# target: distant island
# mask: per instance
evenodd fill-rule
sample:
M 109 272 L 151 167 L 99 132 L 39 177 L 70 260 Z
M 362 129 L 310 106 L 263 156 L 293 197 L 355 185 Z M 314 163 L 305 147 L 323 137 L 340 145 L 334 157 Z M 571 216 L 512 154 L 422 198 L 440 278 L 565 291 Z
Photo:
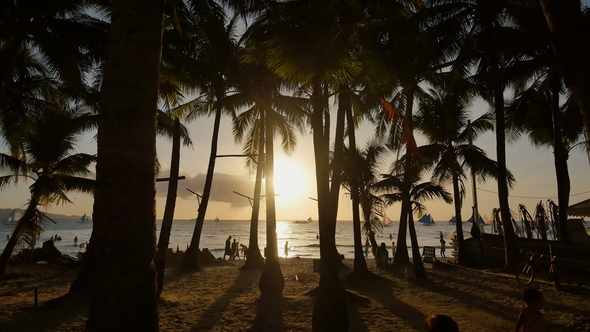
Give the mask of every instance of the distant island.
M 45 213 L 44 211 L 40 211 L 43 212 L 49 217 L 53 219 L 60 220 L 70 220 L 79 219 L 80 217 L 81 216 L 73 215 L 65 215 L 50 213 Z M 8 216 L 12 211 L 13 209 L 4 208 L 0 208 L 0 222 L 3 222 Z M 22 214 L 24 214 L 25 210 L 23 209 L 17 208 L 19 209 L 15 209 Z

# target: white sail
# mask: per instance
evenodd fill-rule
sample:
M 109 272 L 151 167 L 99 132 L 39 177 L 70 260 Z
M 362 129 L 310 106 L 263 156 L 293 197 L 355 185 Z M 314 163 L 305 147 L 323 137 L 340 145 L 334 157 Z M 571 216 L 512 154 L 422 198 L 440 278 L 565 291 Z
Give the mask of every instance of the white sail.
M 11 224 L 16 224 L 21 217 L 21 215 L 15 208 L 9 215 L 4 222 L 4 224 L 10 225 Z
M 79 222 L 81 223 L 85 223 L 90 222 L 90 219 L 88 218 L 86 213 L 83 213 L 85 214 L 81 217 Z

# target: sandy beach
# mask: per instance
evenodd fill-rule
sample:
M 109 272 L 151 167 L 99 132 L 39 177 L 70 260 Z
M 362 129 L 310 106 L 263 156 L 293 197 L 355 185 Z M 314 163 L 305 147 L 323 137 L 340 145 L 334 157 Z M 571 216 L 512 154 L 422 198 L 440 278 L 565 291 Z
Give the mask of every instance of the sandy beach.
M 346 268 L 341 271 L 345 287 L 349 293 L 347 302 L 350 324 L 349 331 L 425 331 L 423 323 L 426 316 L 433 314 L 445 314 L 454 318 L 462 331 L 512 331 L 520 309 L 524 306 L 521 296 L 524 287 L 518 285 L 514 277 L 494 271 L 469 269 L 443 264 L 435 269 L 427 268 L 428 279 L 417 281 L 406 275 L 404 267 L 397 267 L 389 271 L 378 270 L 373 261 L 369 261 L 370 268 L 378 277 L 368 281 L 352 281 L 344 277 L 352 270 Z M 260 306 L 258 300 L 258 282 L 260 271 L 244 271 L 239 269 L 243 261 L 220 262 L 214 266 L 207 266 L 196 272 L 182 273 L 170 267 L 167 271 L 164 290 L 159 305 L 161 331 L 310 331 L 314 297 L 311 292 L 318 284 L 319 274 L 313 272 L 313 260 L 292 258 L 280 260 L 285 281 L 284 300 L 270 308 Z M 9 265 L 9 272 L 17 273 L 19 278 L 0 281 L 0 331 L 83 331 L 87 312 L 87 305 L 70 301 L 59 305 L 47 305 L 48 301 L 66 293 L 77 272 L 49 265 Z M 532 286 L 541 290 L 545 298 L 545 317 L 550 331 L 590 331 L 590 292 L 587 285 L 581 289 L 567 284 L 562 291 L 555 291 L 551 283 L 535 281 Z M 34 307 L 34 289 L 39 289 L 39 307 Z M 345 266 L 352 267 L 352 260 L 345 260 Z

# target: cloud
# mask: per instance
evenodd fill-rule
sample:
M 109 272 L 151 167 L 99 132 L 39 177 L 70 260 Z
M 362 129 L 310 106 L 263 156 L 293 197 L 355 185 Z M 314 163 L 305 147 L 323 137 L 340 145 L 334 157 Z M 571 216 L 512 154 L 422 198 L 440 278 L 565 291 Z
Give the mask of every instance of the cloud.
M 242 196 L 236 195 L 233 191 L 238 192 L 247 196 L 252 196 L 253 193 L 254 183 L 248 175 L 235 175 L 223 173 L 215 173 L 213 179 L 213 183 L 210 197 L 210 201 L 229 203 L 231 207 L 236 208 L 250 207 L 248 200 Z M 194 175 L 189 175 L 181 171 L 179 175 L 183 175 L 187 178 L 178 182 L 177 199 L 195 199 L 195 195 L 187 190 L 187 188 L 202 195 L 206 176 L 205 172 Z M 158 197 L 166 197 L 167 194 L 168 182 L 157 182 L 156 187 Z M 168 177 L 169 171 L 167 168 L 160 173 L 160 178 Z

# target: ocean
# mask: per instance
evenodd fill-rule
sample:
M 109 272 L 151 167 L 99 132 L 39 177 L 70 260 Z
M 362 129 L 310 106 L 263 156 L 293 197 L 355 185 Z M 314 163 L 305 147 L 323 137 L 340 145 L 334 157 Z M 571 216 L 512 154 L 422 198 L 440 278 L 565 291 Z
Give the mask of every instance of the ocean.
M 277 234 L 279 255 L 284 256 L 283 248 L 287 240 L 289 243 L 289 257 L 314 258 L 319 258 L 318 222 L 301 223 L 279 220 L 277 224 Z M 49 222 L 44 223 L 44 231 L 40 236 L 37 245 L 39 247 L 53 236 L 61 237 L 61 241 L 56 241 L 56 247 L 65 254 L 75 257 L 81 249 L 79 245 L 90 240 L 92 229 L 92 222 L 81 223 L 76 220 L 55 220 L 57 224 Z M 206 220 L 204 224 L 199 248 L 208 248 L 215 257 L 223 257 L 225 241 L 230 235 L 241 243 L 249 246 L 250 222 L 245 220 L 218 221 Z M 439 235 L 441 231 L 445 235 L 454 231 L 456 227 L 445 222 L 438 222 L 433 226 L 416 225 L 419 246 L 434 246 L 437 251 L 436 255 L 439 256 Z M 175 220 L 172 227 L 169 248 L 185 250 L 190 243 L 195 224 L 195 220 Z M 338 252 L 348 258 L 353 258 L 354 254 L 352 221 L 338 221 L 336 229 L 336 241 Z M 385 242 L 391 254 L 391 243 L 397 241 L 399 222 L 395 222 L 389 227 L 384 227 L 382 234 L 376 234 L 377 243 Z M 0 224 L 0 249 L 4 249 L 7 243 L 6 235 L 10 235 L 15 226 Z M 266 226 L 265 221 L 260 221 L 258 231 L 260 251 L 266 246 Z M 465 223 L 463 228 L 464 232 L 469 232 L 471 224 Z M 450 257 L 450 242 L 447 238 L 447 253 Z M 157 236 L 159 236 L 161 221 L 157 223 Z M 411 251 L 409 232 L 406 242 Z M 78 237 L 78 247 L 73 243 L 76 236 Z M 485 225 L 486 232 L 492 229 Z

